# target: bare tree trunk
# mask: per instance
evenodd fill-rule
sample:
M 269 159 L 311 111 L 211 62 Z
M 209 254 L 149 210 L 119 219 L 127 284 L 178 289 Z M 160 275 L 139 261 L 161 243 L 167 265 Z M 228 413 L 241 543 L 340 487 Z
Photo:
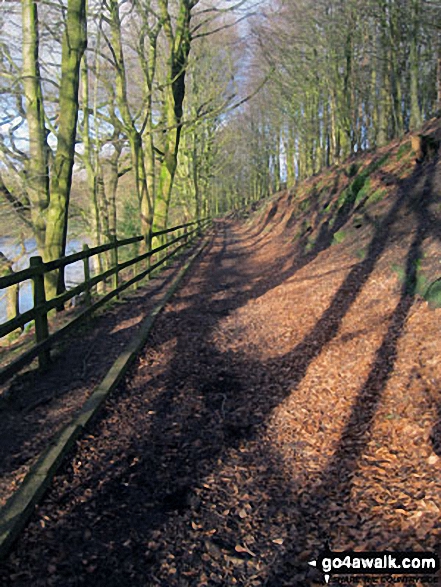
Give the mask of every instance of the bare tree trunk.
M 437 106 L 436 108 L 439 116 L 441 113 L 441 31 L 438 35 L 438 40 L 437 63 Z
M 114 57 L 116 61 L 116 100 L 120 114 L 124 124 L 124 128 L 129 140 L 130 146 L 132 165 L 135 176 L 135 181 L 136 191 L 140 208 L 141 226 L 140 226 L 142 233 L 147 239 L 150 233 L 153 215 L 154 205 L 148 190 L 146 169 L 145 164 L 145 157 L 142 134 L 137 128 L 130 112 L 127 93 L 127 87 L 126 72 L 121 33 L 121 23 L 119 11 L 119 5 L 117 0 L 111 0 L 109 4 L 111 17 L 112 44 Z
M 419 64 L 418 55 L 419 33 L 419 6 L 420 0 L 413 0 L 412 5 L 412 25 L 413 33 L 410 40 L 410 54 L 409 58 L 410 72 L 410 129 L 412 130 L 420 127 L 421 123 L 421 110 L 419 102 L 419 94 L 418 90 L 419 86 Z
M 27 173 L 27 190 L 31 206 L 31 221 L 39 252 L 44 256 L 45 250 L 46 211 L 49 204 L 49 188 L 48 147 L 47 142 L 39 63 L 39 38 L 37 1 L 33 0 L 23 0 L 22 7 L 23 60 L 22 72 L 26 109 L 26 117 L 29 135 L 29 159 Z
M 60 93 L 59 108 L 59 129 L 57 135 L 57 149 L 52 169 L 50 191 L 50 201 L 48 209 L 45 245 L 45 261 L 52 260 L 64 255 L 66 246 L 69 204 L 75 149 L 76 132 L 79 104 L 78 95 L 81 60 L 86 47 L 87 38 L 86 33 L 86 0 L 69 0 L 67 8 L 66 25 L 63 37 Z M 48 286 L 47 295 L 49 299 L 64 289 L 64 272 L 60 270 L 58 285 L 56 276 L 49 274 L 47 282 Z
M 164 90 L 165 95 L 164 104 L 164 121 L 166 125 L 166 134 L 164 144 L 164 155 L 161 165 L 158 190 L 155 206 L 155 227 L 160 230 L 167 226 L 169 208 L 172 189 L 177 166 L 177 158 L 182 127 L 183 105 L 185 94 L 185 79 L 188 57 L 190 52 L 191 40 L 190 24 L 191 20 L 191 10 L 197 4 L 197 0 L 180 0 L 176 25 L 174 29 L 172 25 L 167 0 L 160 0 L 159 4 L 164 24 L 164 29 L 169 47 L 168 69 L 166 83 Z
M 295 182 L 295 163 L 294 159 L 295 155 L 295 142 L 292 129 L 288 127 L 285 134 L 285 151 L 286 157 L 287 179 L 287 183 L 288 187 L 292 187 Z

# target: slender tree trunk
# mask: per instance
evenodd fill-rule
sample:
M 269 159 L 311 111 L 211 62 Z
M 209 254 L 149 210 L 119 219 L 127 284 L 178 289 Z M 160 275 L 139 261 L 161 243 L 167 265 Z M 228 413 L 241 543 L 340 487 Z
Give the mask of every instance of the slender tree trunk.
M 332 157 L 332 164 L 339 159 L 338 133 L 337 125 L 336 102 L 335 92 L 332 90 L 330 97 L 330 117 L 331 121 L 330 132 L 331 147 Z
M 171 23 L 167 0 L 160 0 L 159 4 L 164 23 L 164 29 L 168 42 L 169 48 L 168 69 L 166 83 L 164 90 L 164 121 L 167 127 L 164 145 L 164 154 L 160 170 L 158 191 L 155 206 L 155 227 L 161 229 L 167 226 L 169 208 L 172 189 L 177 166 L 177 159 L 182 127 L 183 105 L 185 94 L 185 79 L 187 63 L 191 45 L 191 34 L 190 30 L 191 18 L 191 9 L 198 2 L 186 0 L 180 0 L 175 30 L 174 31 Z
M 373 58 L 373 63 L 370 84 L 370 90 L 369 95 L 373 98 L 367 100 L 366 108 L 368 109 L 369 115 L 367 125 L 367 132 L 368 148 L 374 148 L 377 144 L 378 128 L 379 96 L 377 78 L 378 80 L 377 68 L 378 60 Z
M 176 126 L 181 123 L 175 118 L 175 109 L 174 102 L 169 88 L 166 91 L 167 95 L 165 102 L 165 115 L 164 119 L 167 127 L 166 135 L 164 145 L 164 156 L 160 166 L 158 188 L 155 204 L 154 225 L 156 230 L 161 230 L 166 228 L 167 224 L 169 207 L 172 188 L 177 166 L 177 151 L 179 143 L 179 138 L 180 130 Z
M 98 247 L 102 242 L 102 232 L 97 195 L 97 165 L 96 154 L 92 148 L 89 119 L 89 84 L 87 58 L 85 54 L 82 59 L 81 72 L 82 98 L 83 118 L 83 139 L 84 153 L 83 160 L 86 172 L 87 184 L 89 195 L 88 199 L 91 207 L 94 243 Z
M 436 82 L 437 90 L 437 103 L 436 108 L 438 115 L 441 115 L 441 32 L 439 32 L 438 35 L 437 59 L 437 78 Z
M 199 220 L 201 219 L 202 211 L 201 192 L 200 194 L 199 180 L 198 159 L 197 144 L 196 140 L 193 140 L 192 151 L 192 176 L 194 188 L 195 205 L 196 219 Z
M 45 253 L 46 210 L 49 204 L 49 179 L 47 133 L 45 126 L 45 122 L 39 63 L 39 39 L 37 2 L 33 0 L 22 0 L 22 9 L 23 60 L 22 75 L 26 109 L 26 118 L 29 135 L 29 160 L 27 172 L 27 191 L 31 206 L 31 221 L 39 252 L 43 257 Z
M 413 130 L 420 127 L 421 123 L 421 110 L 419 100 L 419 61 L 418 56 L 419 34 L 419 22 L 420 0 L 412 0 L 412 32 L 410 40 L 410 52 L 409 56 L 410 78 L 410 129 Z
M 107 195 L 108 210 L 109 232 L 111 237 L 117 237 L 117 212 L 116 199 L 119 180 L 119 160 L 121 155 L 122 145 L 116 144 L 114 147 L 115 151 L 108 161 L 107 176 L 107 188 L 105 192 Z
M 395 1 L 391 1 L 389 9 L 389 24 L 388 28 L 389 32 L 388 45 L 389 43 L 390 65 L 390 76 L 392 95 L 393 116 L 394 124 L 394 136 L 402 136 L 404 127 L 403 121 L 402 102 L 401 72 L 399 66 L 398 52 L 401 40 L 400 37 L 400 28 L 398 20 L 399 14 L 399 9 Z
M 139 45 L 139 55 L 143 66 L 145 85 L 144 84 L 145 100 L 145 129 L 142 137 L 143 157 L 143 171 L 145 178 L 145 186 L 142 187 L 145 196 L 141 198 L 142 232 L 145 236 L 145 240 L 141 247 L 141 252 L 145 252 L 147 248 L 151 249 L 151 233 L 153 226 L 157 193 L 156 168 L 156 158 L 153 138 L 154 134 L 153 107 L 152 99 L 153 95 L 153 82 L 156 74 L 157 60 L 157 47 L 158 37 L 163 25 L 162 20 L 159 20 L 155 26 L 148 29 L 148 46 L 147 57 L 145 54 L 145 45 L 143 40 Z
M 287 183 L 288 187 L 293 186 L 295 182 L 295 141 L 292 130 L 289 126 L 286 130 L 285 139 L 286 164 L 287 170 Z
M 378 112 L 377 117 L 378 121 L 377 144 L 380 147 L 385 145 L 389 139 L 389 120 L 391 116 L 390 107 L 389 74 L 387 63 L 387 60 L 384 55 L 385 48 L 387 45 L 385 16 L 382 24 L 381 37 L 377 41 L 377 52 L 379 64 L 378 73 L 379 79 L 378 86 Z M 383 59 L 381 59 L 382 52 L 383 50 Z
M 281 172 L 280 157 L 281 159 L 280 144 L 281 140 L 279 126 L 275 131 L 275 135 L 274 137 L 276 142 L 274 152 L 275 150 L 274 163 L 274 190 L 276 193 L 280 191 L 281 183 Z
M 48 209 L 45 248 L 45 260 L 51 260 L 64 255 L 66 246 L 69 202 L 75 150 L 75 142 L 79 104 L 78 95 L 81 60 L 86 47 L 86 0 L 69 0 L 67 8 L 66 25 L 63 37 L 59 110 L 59 128 L 57 136 L 57 149 L 52 169 L 50 191 L 50 203 Z M 57 293 L 57 283 L 55 277 L 49 273 L 47 294 L 49 299 Z M 58 292 L 64 290 L 64 272 L 60 270 L 60 279 L 58 285 Z
M 117 0 L 111 0 L 109 4 L 111 17 L 111 30 L 112 44 L 114 55 L 116 62 L 116 79 L 115 88 L 117 105 L 129 140 L 131 154 L 132 166 L 135 176 L 135 184 L 140 210 L 140 228 L 147 241 L 149 238 L 151 230 L 153 213 L 153 204 L 148 190 L 144 155 L 143 140 L 142 134 L 137 129 L 129 109 L 125 63 L 121 35 L 121 22 L 119 12 L 119 5 Z

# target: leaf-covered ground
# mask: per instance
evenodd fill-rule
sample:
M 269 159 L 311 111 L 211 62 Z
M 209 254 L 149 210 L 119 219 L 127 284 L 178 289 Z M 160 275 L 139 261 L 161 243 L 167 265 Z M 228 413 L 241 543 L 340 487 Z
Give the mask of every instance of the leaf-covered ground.
M 440 248 L 439 218 L 441 164 L 435 160 L 417 168 L 399 181 L 379 205 L 375 219 L 330 245 L 328 236 L 303 252 L 286 194 L 264 209 L 257 220 L 220 222 L 206 252 L 160 318 L 135 370 L 107 404 L 98 422 L 78 444 L 33 519 L 0 571 L 0 584 L 7 586 L 148 586 L 177 587 L 246 586 L 293 587 L 323 584 L 323 578 L 307 564 L 328 543 L 333 550 L 440 550 L 441 458 L 441 310 L 433 307 L 418 293 L 418 271 L 424 261 L 435 274 Z
M 89 322 L 73 332 L 53 349 L 51 355 L 52 361 L 50 369 L 45 373 L 38 371 L 35 364 L 4 386 L 0 393 L 0 506 L 4 505 L 23 479 L 40 454 L 65 425 L 70 422 L 119 355 L 138 330 L 142 321 L 155 306 L 176 274 L 180 265 L 178 261 L 135 292 L 129 294 L 122 300 L 95 315 Z M 62 317 L 66 324 L 72 318 L 72 310 Z M 5 355 L 8 349 L 2 348 Z

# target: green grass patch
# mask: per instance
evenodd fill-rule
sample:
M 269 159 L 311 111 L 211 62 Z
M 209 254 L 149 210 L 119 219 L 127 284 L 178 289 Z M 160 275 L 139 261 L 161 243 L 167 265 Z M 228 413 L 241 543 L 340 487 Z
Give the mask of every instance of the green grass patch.
M 387 189 L 381 188 L 377 190 L 370 196 L 369 201 L 370 203 L 374 204 L 380 201 L 386 197 L 388 193 Z
M 397 152 L 396 157 L 397 161 L 401 160 L 406 154 L 410 153 L 412 147 L 410 142 L 406 142 L 400 146 Z
M 429 282 L 428 281 L 427 277 L 422 274 L 423 273 L 418 273 L 416 282 L 415 293 L 416 293 L 424 297 L 428 289 Z
M 332 201 L 325 206 L 324 211 L 326 213 L 332 212 L 331 211 L 334 205 L 334 202 Z
M 365 199 L 368 195 L 371 189 L 372 183 L 370 178 L 367 178 L 364 184 L 358 192 L 355 201 L 356 204 Z
M 355 226 L 353 227 L 359 228 L 364 225 L 365 222 L 364 215 L 360 214 L 356 214 L 353 218 L 352 223 Z
M 19 329 L 17 329 L 13 331 L 6 335 L 4 335 L 6 336 L 3 338 L 7 340 L 9 344 L 11 344 L 15 342 L 19 339 L 21 335 L 21 330 Z
M 310 199 L 305 199 L 299 203 L 299 208 L 301 212 L 305 212 L 308 211 L 311 205 L 311 203 Z
M 302 237 L 303 231 L 301 229 L 296 232 L 297 233 L 293 236 L 292 241 L 294 242 L 298 240 Z
M 337 217 L 336 215 L 332 215 L 328 222 L 328 226 L 331 230 L 334 225 L 337 219 Z
M 316 242 L 315 244 L 315 239 L 310 239 L 306 244 L 304 250 L 305 253 L 309 253 L 314 249 Z
M 414 262 L 415 278 L 415 283 L 412 276 L 407 275 L 405 268 L 403 266 L 395 264 L 391 267 L 392 271 L 396 273 L 401 284 L 405 286 L 406 292 L 411 295 L 417 294 L 425 297 L 426 293 L 430 290 L 428 279 L 421 271 L 421 260 L 419 259 Z
M 360 164 L 356 163 L 352 163 L 347 169 L 346 171 L 346 175 L 350 178 L 355 176 L 358 172 L 360 167 Z
M 386 189 L 380 188 L 374 192 L 369 196 L 368 203 L 371 205 L 375 204 L 382 200 L 387 194 L 388 193 Z
M 301 229 L 301 233 L 303 236 L 310 227 L 310 225 L 307 219 L 303 219 L 301 224 L 300 231 Z
M 333 241 L 335 244 L 339 244 L 343 242 L 345 239 L 347 235 L 346 231 L 342 230 L 338 230 L 333 236 Z
M 390 157 L 390 153 L 386 153 L 386 154 L 379 158 L 379 159 L 372 161 L 366 170 L 367 175 L 369 175 L 376 171 L 381 167 L 388 161 Z
M 430 307 L 435 308 L 441 308 L 441 278 L 438 278 L 430 284 L 425 291 L 423 296 L 425 300 L 429 303 Z
M 346 204 L 350 199 L 351 196 L 350 187 L 348 187 L 343 190 L 340 194 L 337 200 L 337 207 L 339 208 Z
M 361 172 L 357 175 L 349 186 L 343 190 L 338 198 L 337 203 L 338 207 L 351 206 L 355 203 L 360 201 L 367 196 L 371 188 L 371 182 L 369 176 L 383 166 L 390 157 L 389 152 L 381 157 L 373 161 Z M 346 173 L 349 177 L 349 172 L 347 169 Z M 358 172 L 359 167 L 356 166 Z M 352 171 L 356 168 L 354 167 Z
M 368 182 L 368 178 L 365 174 L 361 174 L 355 178 L 351 186 L 351 190 L 354 195 L 356 196 L 363 189 L 366 184 L 367 180 Z
M 31 321 L 25 325 L 23 331 L 24 333 L 28 333 L 34 329 L 35 325 L 35 321 L 33 320 Z
M 363 200 L 368 194 L 371 188 L 371 181 L 369 176 L 380 167 L 382 166 L 389 157 L 389 154 L 388 154 L 373 162 L 358 175 L 355 178 L 347 188 L 341 192 L 337 202 L 339 207 L 344 206 L 350 206 Z
M 412 171 L 412 168 L 405 167 L 405 168 L 398 173 L 397 176 L 399 179 L 403 179 L 408 178 Z

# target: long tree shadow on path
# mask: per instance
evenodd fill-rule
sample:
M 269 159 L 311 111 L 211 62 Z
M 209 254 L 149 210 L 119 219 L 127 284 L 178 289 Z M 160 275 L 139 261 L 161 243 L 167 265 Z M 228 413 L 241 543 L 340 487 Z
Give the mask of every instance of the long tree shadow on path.
M 62 342 L 61 347 L 52 353 L 52 365 L 44 372 L 37 370 L 18 375 L 12 382 L 9 390 L 10 396 L 6 405 L 0 405 L 0 428 L 2 432 L 2 441 L 0 447 L 0 476 L 5 476 L 25 465 L 42 451 L 58 428 L 66 422 L 65 414 L 72 402 L 71 413 L 79 409 L 86 396 L 86 392 L 99 382 L 138 327 L 149 306 L 153 307 L 153 302 L 167 287 L 179 271 L 179 266 L 169 268 L 157 285 L 153 280 L 149 286 L 148 293 L 142 290 L 125 302 L 125 306 L 116 307 L 100 316 L 93 316 L 92 323 L 72 334 L 69 338 Z M 100 354 L 105 358 L 100 361 Z
M 406 204 L 413 212 L 417 220 L 414 236 L 406 257 L 406 267 L 399 302 L 390 317 L 387 332 L 377 350 L 368 376 L 358 394 L 342 434 L 337 448 L 326 469 L 320 474 L 308 500 L 298 502 L 298 509 L 306 508 L 303 518 L 302 538 L 275 565 L 267 585 L 273 587 L 280 586 L 282 578 L 293 576 L 298 568 L 298 554 L 306 549 L 312 538 L 324 548 L 328 543 L 332 546 L 332 537 L 338 536 L 338 512 L 348 514 L 352 484 L 360 459 L 368 444 L 373 421 L 387 383 L 394 369 L 398 344 L 416 294 L 418 260 L 422 258 L 422 244 L 431 231 L 428 208 L 433 198 L 432 184 L 436 161 L 431 164 L 422 191 L 406 197 Z M 326 341 L 333 335 L 342 313 L 346 313 L 356 294 L 372 270 L 376 260 L 386 245 L 388 237 L 382 230 L 379 237 L 373 240 L 366 260 L 351 271 L 328 310 L 329 320 L 323 317 L 308 336 L 309 342 L 305 341 L 305 351 L 321 333 L 320 323 L 332 324 L 326 336 Z M 307 585 L 313 580 L 303 577 L 300 584 Z M 404 202 L 399 200 L 396 204 L 397 208 L 402 206 Z M 342 309 L 338 297 L 343 293 Z M 310 361 L 310 357 L 305 357 L 305 367 Z M 393 223 L 393 218 L 389 213 L 389 218 Z M 359 519 L 360 529 L 363 525 Z M 392 210 L 394 216 L 397 210 Z M 302 376 L 299 372 L 299 382 Z
M 68 470 L 60 487 L 56 487 L 49 498 L 66 512 L 50 526 L 50 536 L 46 536 L 45 548 L 55 556 L 63 552 L 59 584 L 70 584 L 73 574 L 83 568 L 81 560 L 101 562 L 87 567 L 87 581 L 95 586 L 131 584 L 199 585 L 190 570 L 201 562 L 198 553 L 181 547 L 176 532 L 187 527 L 189 511 L 203 519 L 206 527 L 219 523 L 217 511 L 201 510 L 200 491 L 231 453 L 256 439 L 271 413 L 301 382 L 309 366 L 338 332 L 343 319 L 354 303 L 387 246 L 398 214 L 413 198 L 406 190 L 410 183 L 404 183 L 395 203 L 373 236 L 366 258 L 350 270 L 325 312 L 300 344 L 287 354 L 270 361 L 273 368 L 290 368 L 290 384 L 274 394 L 268 393 L 262 399 L 262 386 L 254 389 L 247 385 L 247 380 L 253 381 L 253 368 L 261 372 L 265 369 L 238 353 L 217 351 L 212 342 L 212 337 L 221 319 L 293 275 L 298 268 L 295 264 L 269 281 L 258 279 L 246 289 L 241 288 L 258 268 L 236 265 L 234 255 L 227 255 L 229 235 L 225 226 L 218 251 L 206 258 L 206 268 L 199 273 L 199 290 L 184 298 L 180 308 L 177 295 L 177 309 L 170 308 L 159 321 L 154 347 L 171 346 L 171 357 L 164 370 L 148 380 L 140 376 L 109 408 L 98 424 L 101 433 L 96 440 L 119 432 L 114 418 L 119 414 L 126 423 L 121 425 L 123 437 L 115 437 L 110 449 L 99 445 L 100 458 L 84 473 Z M 415 289 L 415 260 L 419 258 L 426 233 L 426 210 L 430 200 L 431 168 L 416 212 L 418 227 L 407 257 L 406 280 L 399 303 L 390 319 L 388 331 L 377 352 L 371 372 L 360 392 L 335 454 L 326 470 L 320 474 L 316 484 L 317 513 L 314 520 L 304 519 L 304 537 L 299 537 L 295 550 L 288 550 L 283 557 L 274 561 L 264 584 L 281 585 L 293 571 L 293 562 L 311 536 L 325 540 L 330 532 L 325 515 L 330 503 L 338 503 L 351 487 L 348 478 L 355 469 L 368 439 L 370 427 L 384 387 L 393 368 L 397 345 L 412 302 Z M 160 542 L 165 536 L 169 542 L 179 544 L 173 556 L 182 558 L 189 578 L 180 582 L 175 577 L 152 579 L 161 569 L 161 557 L 150 543 Z M 268 491 L 266 511 L 274 510 L 281 497 Z M 293 507 L 301 512 L 303 506 L 294 493 L 289 496 Z M 92 526 L 88 541 L 84 540 L 84 524 Z M 254 483 L 263 487 L 267 482 L 257 474 Z M 224 537 L 225 548 L 234 550 L 234 544 Z M 38 565 L 38 550 L 28 555 Z M 419 169 L 413 179 L 424 178 Z M 164 325 L 173 323 L 173 331 Z M 225 584 L 223 578 L 213 584 Z M 26 540 L 21 547 L 26 550 Z

